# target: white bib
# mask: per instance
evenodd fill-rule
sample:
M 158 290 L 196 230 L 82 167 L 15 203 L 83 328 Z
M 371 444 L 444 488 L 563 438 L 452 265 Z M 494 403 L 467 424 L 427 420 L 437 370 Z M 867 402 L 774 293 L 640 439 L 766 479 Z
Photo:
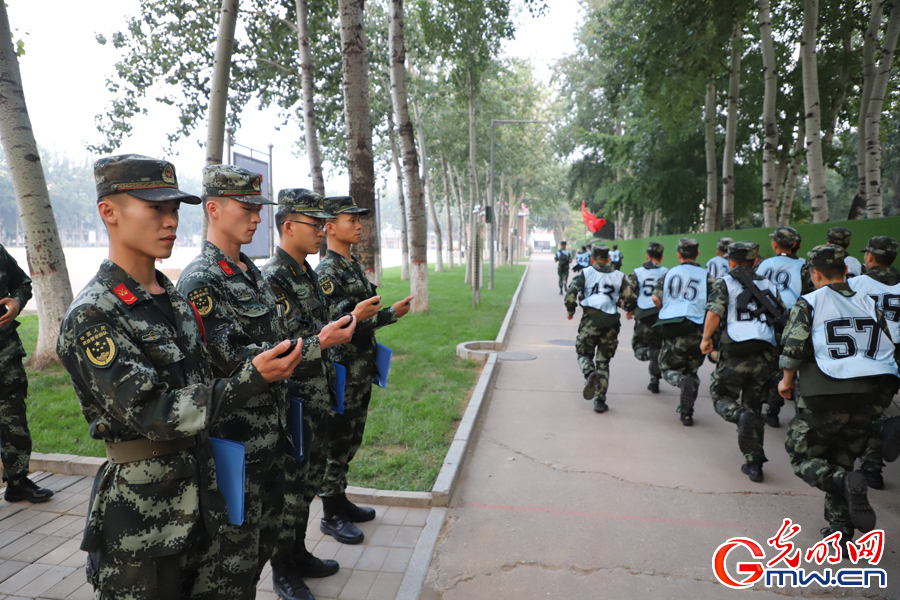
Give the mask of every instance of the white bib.
M 584 268 L 590 267 L 590 252 L 580 253 L 576 254 L 576 263 Z
M 653 309 L 655 305 L 652 300 L 652 293 L 657 281 L 669 271 L 666 267 L 648 268 L 642 266 L 634 270 L 638 285 L 638 294 L 637 307 L 643 309 Z
M 702 324 L 705 317 L 705 309 L 707 301 L 707 271 L 702 267 L 693 265 L 681 264 L 668 271 L 665 278 L 663 292 L 663 305 L 659 315 L 660 320 L 684 317 L 696 324 Z
M 806 262 L 798 258 L 791 258 L 783 255 L 770 258 L 761 262 L 756 269 L 757 274 L 773 282 L 780 293 L 786 308 L 790 311 L 802 292 L 801 268 Z
M 725 257 L 715 256 L 707 262 L 706 268 L 710 276 L 711 276 L 715 279 L 723 278 L 730 270 L 728 261 Z
M 725 283 L 728 291 L 728 303 L 726 324 L 728 336 L 735 342 L 741 342 L 753 340 L 759 340 L 768 342 L 774 346 L 776 344 L 774 328 L 766 319 L 767 315 L 763 314 L 762 319 L 755 317 L 747 310 L 740 310 L 737 305 L 737 300 L 744 291 L 743 285 L 733 278 L 729 273 L 722 278 Z M 769 280 L 753 280 L 758 289 L 771 291 L 773 302 L 776 302 L 776 287 Z M 758 304 L 755 298 L 751 298 L 747 305 L 748 309 L 756 309 Z
M 615 271 L 608 273 L 599 272 L 596 268 L 590 267 L 582 271 L 585 279 L 585 285 L 584 298 L 581 303 L 582 306 L 594 308 L 608 314 L 617 314 L 617 304 L 624 275 L 621 271 Z
M 861 276 L 849 279 L 848 284 L 854 291 L 868 295 L 875 301 L 877 306 L 883 313 L 891 335 L 892 341 L 896 344 L 900 343 L 900 283 L 893 286 L 889 286 L 867 276 Z
M 846 297 L 826 286 L 803 296 L 813 309 L 812 340 L 817 365 L 826 375 L 838 379 L 848 379 L 887 374 L 898 376 L 898 367 L 894 357 L 895 347 L 889 336 L 880 329 L 877 324 L 874 301 L 868 295 L 857 293 L 851 297 Z
M 862 272 L 862 266 L 859 260 L 852 256 L 846 256 L 844 260 L 845 264 L 847 267 L 847 276 L 848 278 L 861 276 Z

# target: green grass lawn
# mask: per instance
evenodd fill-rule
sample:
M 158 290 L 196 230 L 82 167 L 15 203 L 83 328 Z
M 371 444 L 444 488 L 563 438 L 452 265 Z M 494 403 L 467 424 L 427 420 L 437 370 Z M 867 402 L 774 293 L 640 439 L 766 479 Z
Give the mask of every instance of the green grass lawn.
M 481 369 L 481 364 L 456 358 L 455 347 L 460 342 L 495 338 L 524 269 L 520 264 L 511 273 L 508 266 L 495 269 L 495 290 L 482 289 L 482 301 L 478 308 L 471 308 L 471 288 L 463 283 L 464 268 L 458 267 L 442 273 L 429 272 L 429 313 L 408 315 L 396 323 L 380 330 L 377 339 L 394 351 L 387 391 L 375 386 L 363 445 L 351 466 L 350 485 L 383 489 L 422 491 L 431 489 Z M 28 415 L 36 452 L 104 456 L 102 444 L 91 439 L 68 376 L 61 367 L 52 367 L 40 373 L 29 370 Z M 409 294 L 409 282 L 401 281 L 399 267 L 384 270 L 382 286 L 378 289 L 386 306 Z M 24 316 L 19 330 L 27 351 L 36 346 L 37 316 Z

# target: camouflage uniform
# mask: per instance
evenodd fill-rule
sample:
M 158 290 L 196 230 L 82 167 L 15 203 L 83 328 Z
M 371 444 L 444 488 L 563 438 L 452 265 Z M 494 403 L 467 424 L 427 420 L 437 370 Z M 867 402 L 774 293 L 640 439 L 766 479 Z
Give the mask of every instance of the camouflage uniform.
M 720 350 L 718 361 L 711 378 L 710 392 L 716 413 L 729 422 L 738 424 L 740 415 L 749 411 L 754 417 L 744 416 L 745 423 L 739 430 L 739 445 L 747 464 L 760 465 L 767 461 L 763 448 L 764 426 L 760 418 L 762 405 L 767 397 L 774 379 L 773 374 L 777 369 L 777 347 L 771 344 L 757 339 L 741 342 L 732 342 L 730 337 L 723 335 L 724 344 L 716 344 Z M 729 294 L 725 279 L 716 279 L 709 296 L 706 310 L 717 315 L 721 320 L 723 333 L 727 334 Z M 746 242 L 731 242 L 727 257 L 741 261 L 754 261 L 758 256 L 758 244 Z M 750 275 L 752 280 L 760 281 L 765 280 L 752 269 L 745 269 Z M 784 306 L 776 290 L 776 304 L 784 310 Z
M 809 484 L 825 492 L 824 515 L 832 531 L 840 531 L 847 536 L 853 535 L 854 528 L 848 503 L 845 496 L 845 479 L 853 469 L 855 460 L 861 456 L 872 433 L 873 418 L 880 412 L 882 398 L 896 388 L 896 377 L 885 376 L 868 378 L 872 390 L 864 391 L 861 383 L 858 388 L 862 393 L 828 395 L 817 389 L 817 396 L 802 392 L 803 378 L 800 378 L 801 391 L 796 395 L 796 414 L 790 424 L 785 445 L 795 474 Z M 806 299 L 800 298 L 794 306 L 782 337 L 783 350 L 780 359 L 780 368 L 796 371 L 805 363 L 815 364 L 812 330 L 813 311 Z M 815 247 L 809 254 L 809 259 L 813 264 L 826 263 L 842 264 L 846 253 L 839 246 L 828 245 Z M 855 294 L 846 283 L 835 283 L 827 286 L 844 296 L 851 297 Z M 877 325 L 882 331 L 887 332 L 887 325 L 881 312 L 876 309 Z M 895 359 L 900 358 L 900 345 L 895 351 Z
M 56 351 L 72 379 L 92 438 L 104 441 L 110 460 L 102 464 L 95 478 L 81 548 L 89 553 L 87 571 L 97 599 L 217 598 L 220 576 L 218 528 L 226 521 L 225 502 L 217 487 L 214 458 L 208 432 L 213 423 L 241 406 L 246 399 L 268 390 L 268 385 L 250 361 L 237 366 L 226 379 L 215 379 L 195 311 L 165 276 L 156 271 L 156 280 L 166 293 L 154 297 L 121 268 L 106 259 L 97 274 L 77 296 L 63 319 Z M 131 195 L 148 200 L 178 199 L 196 204 L 200 199 L 178 192 L 172 165 L 133 155 L 102 159 L 94 165 L 99 197 L 116 192 L 118 184 Z
M 596 372 L 598 377 L 593 400 L 605 402 L 609 383 L 609 363 L 614 356 L 617 348 L 620 327 L 619 314 L 611 315 L 582 306 L 583 312 L 576 339 L 576 350 L 578 365 L 583 375 L 587 378 L 592 372 Z M 585 272 L 579 272 L 573 279 L 564 300 L 568 315 L 573 316 L 585 291 Z M 637 295 L 624 277 L 618 293 L 621 303 L 627 312 L 633 310 Z M 593 257 L 606 259 L 608 255 L 608 247 L 599 244 L 592 249 Z M 595 264 L 590 267 L 601 273 L 611 273 L 616 270 L 610 265 Z
M 281 549 L 304 548 L 310 505 L 322 483 L 326 467 L 329 432 L 328 428 L 330 409 L 337 403 L 334 394 L 335 370 L 327 350 L 321 350 L 320 358 L 301 361 L 288 381 L 288 394 L 303 401 L 304 441 L 304 460 L 301 464 L 292 458 L 286 458 L 286 495 Z M 272 288 L 285 316 L 286 327 L 291 338 L 304 338 L 304 346 L 312 343 L 328 320 L 325 298 L 318 284 L 318 276 L 307 261 L 301 267 L 291 255 L 281 248 L 276 248 L 275 254 L 262 269 L 263 276 Z M 321 197 L 306 190 L 282 190 L 279 194 L 279 212 L 306 214 L 316 218 L 333 218 L 322 210 Z M 302 210 L 309 199 L 318 201 L 317 210 Z M 293 194 L 299 191 L 307 194 Z
M 278 382 L 258 391 L 246 400 L 243 408 L 220 419 L 213 428 L 213 435 L 244 443 L 246 456 L 245 491 L 245 519 L 242 525 L 224 524 L 221 530 L 222 579 L 224 583 L 221 598 L 255 599 L 255 588 L 263 568 L 275 550 L 281 531 L 284 502 L 284 450 L 288 439 L 286 386 Z M 252 261 L 242 253 L 239 260 L 248 268 L 243 270 L 212 243 L 205 241 L 201 253 L 184 270 L 178 282 L 178 290 L 196 307 L 205 327 L 208 347 L 216 376 L 229 376 L 260 353 L 270 349 L 288 337 L 274 293 Z M 204 168 L 204 195 L 215 197 L 226 196 L 238 201 L 254 204 L 268 203 L 259 195 L 259 176 L 236 167 L 219 165 Z M 321 355 L 317 339 L 303 346 L 303 359 L 312 360 Z
M 554 259 L 557 263 L 557 267 L 559 279 L 559 287 L 561 292 L 566 289 L 568 282 L 569 267 L 571 259 L 571 252 L 566 248 L 562 248 L 555 254 Z
M 343 414 L 333 413 L 330 417 L 330 436 L 326 471 L 319 493 L 323 498 L 341 496 L 346 491 L 349 466 L 362 443 L 372 390 L 373 379 L 376 374 L 375 359 L 376 344 L 375 330 L 397 321 L 397 314 L 393 307 L 384 308 L 370 319 L 358 323 L 351 341 L 333 348 L 330 357 L 334 363 L 343 365 L 347 369 Z M 349 259 L 329 249 L 316 268 L 319 286 L 326 299 L 329 319 L 333 321 L 353 311 L 357 304 L 377 295 L 377 287 L 368 280 L 363 263 L 354 258 Z M 337 206 L 345 198 L 352 202 L 349 197 L 325 199 L 325 212 L 336 214 L 349 211 Z
M 25 400 L 27 395 L 28 383 L 22 360 L 27 355 L 16 330 L 19 325 L 17 320 L 0 329 L 0 453 L 4 470 L 4 479 L 18 480 L 27 476 L 32 445 L 30 433 L 27 425 Z M 18 301 L 21 311 L 32 296 L 31 280 L 1 244 L 0 246 L 0 298 L 12 298 Z

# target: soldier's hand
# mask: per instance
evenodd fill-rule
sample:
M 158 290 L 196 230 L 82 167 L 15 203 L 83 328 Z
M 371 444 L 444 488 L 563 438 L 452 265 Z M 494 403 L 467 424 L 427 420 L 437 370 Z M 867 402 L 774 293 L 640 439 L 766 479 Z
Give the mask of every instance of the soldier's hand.
M 574 316 L 573 314 L 568 314 L 567 316 L 567 320 L 573 320 Z
M 324 349 L 349 342 L 352 337 L 354 331 L 357 323 L 355 317 L 352 315 L 346 315 L 340 319 L 324 326 L 319 334 L 319 340 L 321 348 Z
M 0 306 L 5 306 L 7 310 L 5 312 L 0 318 L 0 327 L 3 327 L 14 321 L 19 314 L 20 308 L 20 303 L 16 300 L 12 298 L 4 298 L 0 300 Z
M 291 340 L 285 340 L 273 348 L 258 355 L 252 360 L 253 364 L 268 383 L 280 381 L 288 378 L 302 359 L 303 340 L 298 338 L 296 348 L 283 358 L 277 358 L 290 348 Z
M 700 350 L 704 355 L 709 353 L 713 350 L 713 346 L 711 338 L 703 338 L 700 344 Z
M 380 296 L 375 296 L 357 304 L 352 313 L 358 322 L 367 320 L 375 315 L 382 308 Z
M 634 317 L 634 312 L 632 311 L 628 311 L 630 312 L 626 312 L 625 315 L 627 320 L 632 320 Z
M 780 382 L 779 380 L 778 389 L 779 395 L 786 399 L 790 399 L 792 395 L 793 382 L 788 382 L 783 378 Z
M 398 318 L 405 316 L 409 312 L 410 308 L 410 303 L 414 296 L 410 296 L 392 305 L 395 310 Z

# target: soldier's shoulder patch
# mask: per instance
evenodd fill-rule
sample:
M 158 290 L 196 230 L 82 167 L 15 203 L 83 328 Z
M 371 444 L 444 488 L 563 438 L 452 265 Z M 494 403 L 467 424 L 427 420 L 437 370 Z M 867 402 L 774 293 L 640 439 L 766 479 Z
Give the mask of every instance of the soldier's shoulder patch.
M 90 327 L 77 336 L 77 343 L 84 353 L 88 360 L 94 367 L 101 368 L 106 368 L 113 364 L 117 355 L 117 347 L 111 332 L 106 324 L 99 324 Z
M 188 300 L 194 305 L 201 317 L 207 317 L 212 311 L 214 306 L 214 302 L 210 292 L 209 286 L 205 285 L 191 290 L 188 294 Z
M 320 288 L 324 294 L 329 295 L 333 293 L 335 288 L 334 283 L 330 275 L 324 275 L 318 279 Z
M 231 268 L 227 261 L 223 259 L 223 260 L 219 261 L 218 264 L 222 271 L 229 277 L 234 275 L 234 271 Z
M 283 312 L 281 314 L 285 315 L 289 314 L 291 307 L 290 303 L 285 293 L 278 293 L 276 296 L 276 300 L 279 306 Z
M 137 302 L 137 298 L 128 288 L 125 283 L 122 283 L 113 290 L 116 295 L 124 302 L 129 306 Z

